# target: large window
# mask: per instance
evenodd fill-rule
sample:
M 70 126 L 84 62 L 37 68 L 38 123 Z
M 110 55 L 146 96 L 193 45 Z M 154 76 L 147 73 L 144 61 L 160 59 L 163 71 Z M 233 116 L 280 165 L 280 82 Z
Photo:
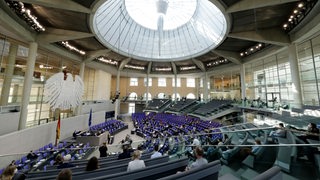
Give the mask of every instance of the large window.
M 319 59 L 320 53 L 320 36 L 317 36 L 317 37 L 313 39 L 300 44 L 297 48 L 298 50 L 298 55 L 300 70 L 300 75 L 301 85 L 303 93 L 303 102 L 304 104 L 313 105 L 319 105 L 319 99 L 320 93 L 319 95 L 320 81 L 320 57 Z
M 202 77 L 201 79 L 200 77 L 199 87 L 202 88 L 203 86 L 203 82 L 204 82 Z
M 147 96 L 148 98 L 148 100 L 152 100 L 152 96 L 149 92 L 148 95 L 148 96 L 146 95 L 148 94 L 144 93 L 143 98 L 145 100 L 147 100 Z
M 144 86 L 147 86 L 147 84 L 150 88 L 152 85 L 152 78 L 149 78 L 148 85 L 147 82 L 147 78 L 144 78 Z
M 181 87 L 181 79 L 179 78 L 177 78 L 177 87 Z M 175 87 L 175 78 L 172 78 L 172 87 Z
M 131 113 L 135 113 L 135 103 L 129 103 L 129 107 L 128 111 L 131 115 Z
M 166 78 L 158 78 L 158 86 L 161 87 L 166 87 Z
M 187 82 L 185 83 L 187 83 L 186 86 L 189 87 L 195 87 L 195 79 L 193 78 L 187 78 Z
M 288 61 L 288 54 L 287 50 L 277 54 L 249 64 L 246 64 L 246 94 L 247 98 L 252 100 L 259 98 L 263 101 L 267 103 L 271 101 L 272 99 L 276 98 L 278 102 L 285 103 L 289 103 L 293 102 L 293 97 L 291 89 L 292 82 L 291 77 L 290 65 Z M 269 103 L 268 106 L 272 106 Z
M 196 98 L 194 94 L 193 93 L 189 93 L 186 97 L 188 99 L 195 99 Z
M 138 86 L 138 78 L 130 78 L 130 86 Z
M 180 100 L 180 94 L 179 93 L 175 94 L 175 92 L 172 96 L 172 100 L 174 101 L 175 100 Z
M 133 92 L 131 92 L 129 96 L 129 100 L 137 100 L 138 96 L 137 97 L 137 93 Z

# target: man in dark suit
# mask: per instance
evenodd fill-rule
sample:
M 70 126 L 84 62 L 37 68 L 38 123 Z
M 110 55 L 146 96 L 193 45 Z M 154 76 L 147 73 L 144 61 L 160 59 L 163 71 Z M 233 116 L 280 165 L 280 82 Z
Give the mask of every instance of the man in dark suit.
M 106 142 L 104 142 L 102 146 L 99 147 L 100 157 L 107 157 L 107 153 L 108 149 L 106 145 Z

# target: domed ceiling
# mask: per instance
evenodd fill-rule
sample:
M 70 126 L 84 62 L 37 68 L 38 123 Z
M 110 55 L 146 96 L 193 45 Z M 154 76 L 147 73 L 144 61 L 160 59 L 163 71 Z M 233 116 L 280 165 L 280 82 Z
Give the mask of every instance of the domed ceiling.
M 307 1 L 285 0 L 256 1 L 248 0 L 127 0 L 64 0 L 46 1 L 20 0 L 24 7 L 29 9 L 39 23 L 43 26 L 43 30 L 32 27 L 27 27 L 35 34 L 40 45 L 54 52 L 63 51 L 68 52 L 73 59 L 84 62 L 90 67 L 110 69 L 110 73 L 115 74 L 118 70 L 143 74 L 186 74 L 204 72 L 209 72 L 244 63 L 266 49 L 284 47 L 290 44 L 290 19 L 298 18 L 307 13 L 306 6 L 300 7 L 299 3 L 308 3 Z M 14 10 L 17 1 L 4 0 L 0 2 L 1 8 L 25 28 L 27 23 L 17 19 L 21 13 Z M 17 32 L 26 38 L 26 33 Z M 313 8 L 313 11 L 319 11 L 320 8 Z M 313 2 L 319 6 L 318 1 L 308 1 Z M 299 13 L 293 13 L 298 9 Z M 6 19 L 0 19 L 0 23 Z

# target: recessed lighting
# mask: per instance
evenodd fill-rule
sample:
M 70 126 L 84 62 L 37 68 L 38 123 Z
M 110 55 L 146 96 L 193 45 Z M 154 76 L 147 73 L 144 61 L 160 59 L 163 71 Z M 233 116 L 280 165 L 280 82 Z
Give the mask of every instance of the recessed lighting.
M 301 8 L 305 5 L 303 3 L 299 3 L 298 6 L 300 8 Z
M 298 13 L 298 10 L 294 10 L 293 13 L 296 14 Z
M 284 28 L 288 27 L 288 24 L 284 24 L 283 26 Z

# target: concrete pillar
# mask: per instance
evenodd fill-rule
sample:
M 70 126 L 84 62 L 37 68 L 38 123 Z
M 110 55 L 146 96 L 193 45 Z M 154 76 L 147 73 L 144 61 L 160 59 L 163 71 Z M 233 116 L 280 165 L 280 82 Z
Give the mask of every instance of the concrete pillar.
M 83 61 L 80 65 L 80 70 L 79 75 L 82 80 L 83 82 L 84 80 L 84 74 L 85 68 L 85 64 Z M 76 111 L 77 115 L 81 115 L 82 113 L 82 102 L 76 109 Z
M 12 78 L 14 71 L 15 62 L 18 49 L 18 45 L 13 43 L 11 43 L 8 57 L 8 61 L 7 65 L 5 69 L 5 76 L 2 88 L 1 95 L 1 99 L 0 104 L 1 106 L 5 106 L 9 103 L 8 102 L 10 91 L 11 86 Z
M 177 102 L 177 75 L 175 72 L 174 77 L 174 82 L 175 80 L 174 89 L 174 95 L 175 97 L 174 102 Z
M 203 93 L 204 102 L 208 102 L 208 76 L 206 71 L 204 74 L 203 84 L 204 94 Z
M 291 44 L 288 48 L 289 60 L 291 73 L 292 81 L 292 88 L 291 90 L 293 94 L 294 101 L 292 105 L 294 107 L 298 108 L 302 108 L 302 100 L 300 75 L 299 71 L 298 62 L 296 45 L 295 44 Z
M 29 48 L 27 62 L 27 68 L 25 73 L 23 90 L 21 106 L 21 110 L 19 124 L 19 130 L 25 129 L 26 125 L 28 111 L 28 107 L 30 98 L 30 94 L 32 86 L 33 76 L 36 59 L 38 45 L 36 42 L 32 42 L 29 44 Z
M 117 100 L 116 98 L 115 105 L 115 118 L 117 118 L 117 117 L 120 113 L 120 102 L 119 97 Z M 116 93 L 120 91 L 120 72 L 122 71 L 118 70 L 117 74 L 116 87 Z
M 146 80 L 147 78 L 146 83 L 146 105 L 148 103 L 149 99 L 148 100 L 149 88 L 149 73 L 147 73 Z
M 240 66 L 240 76 L 241 92 L 241 99 L 245 99 L 246 95 L 246 89 L 245 74 L 245 66 L 246 65 L 242 64 Z

